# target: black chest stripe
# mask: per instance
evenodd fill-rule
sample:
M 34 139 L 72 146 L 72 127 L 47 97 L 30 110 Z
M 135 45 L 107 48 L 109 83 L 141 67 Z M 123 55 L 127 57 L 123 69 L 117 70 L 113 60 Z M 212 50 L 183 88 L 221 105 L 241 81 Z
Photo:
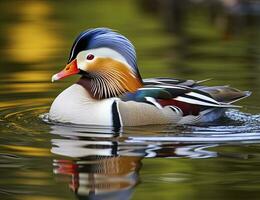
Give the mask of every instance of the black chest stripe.
M 112 117 L 113 127 L 118 128 L 120 128 L 121 127 L 120 116 L 118 108 L 117 103 L 115 100 L 112 105 Z

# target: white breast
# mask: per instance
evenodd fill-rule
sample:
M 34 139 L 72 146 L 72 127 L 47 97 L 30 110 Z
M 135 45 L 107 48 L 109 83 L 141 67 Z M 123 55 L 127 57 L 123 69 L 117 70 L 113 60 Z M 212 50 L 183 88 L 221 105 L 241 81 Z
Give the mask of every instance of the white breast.
M 111 110 L 114 99 L 96 100 L 92 99 L 86 90 L 82 86 L 75 84 L 65 90 L 60 94 L 58 96 L 54 101 L 51 106 L 49 114 L 50 119 L 56 121 L 65 123 L 86 124 L 110 126 L 112 125 L 112 114 Z

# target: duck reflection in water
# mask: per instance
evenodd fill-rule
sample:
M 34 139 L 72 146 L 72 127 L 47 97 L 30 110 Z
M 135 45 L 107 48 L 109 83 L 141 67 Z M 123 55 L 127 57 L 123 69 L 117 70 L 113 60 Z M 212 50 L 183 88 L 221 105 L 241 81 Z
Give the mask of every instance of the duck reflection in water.
M 57 126 L 53 126 L 52 133 L 64 136 L 64 138 L 52 140 L 52 148 L 51 150 L 53 154 L 69 157 L 66 159 L 54 159 L 54 173 L 65 176 L 71 176 L 71 180 L 69 184 L 70 187 L 75 193 L 79 199 L 100 199 L 118 199 L 122 200 L 131 198 L 132 191 L 134 187 L 138 182 L 138 173 L 141 166 L 141 160 L 144 156 L 142 152 L 138 152 L 139 150 L 135 152 L 127 152 L 127 147 L 119 146 L 118 142 L 114 140 L 117 135 L 110 133 L 101 134 L 103 133 L 93 135 L 91 132 L 87 133 L 81 133 L 79 128 Z
M 51 133 L 55 135 L 55 139 L 52 139 L 52 152 L 57 157 L 62 156 L 61 159 L 55 159 L 53 164 L 54 166 L 54 174 L 61 175 L 62 180 L 67 176 L 72 177 L 69 186 L 79 199 L 103 199 L 124 200 L 131 199 L 134 187 L 139 183 L 139 171 L 141 167 L 141 160 L 145 157 L 192 157 L 196 158 L 211 157 L 215 157 L 216 153 L 202 149 L 209 147 L 208 145 L 184 144 L 178 144 L 168 143 L 162 144 L 156 143 L 135 141 L 134 137 L 126 137 L 124 132 L 124 137 L 107 129 L 91 128 L 86 133 L 86 128 L 66 126 L 58 126 L 54 125 L 52 129 Z
M 54 163 L 55 168 L 54 170 L 55 174 L 67 175 L 71 175 L 71 181 L 69 185 L 70 187 L 75 193 L 79 199 L 84 198 L 87 196 L 91 199 L 130 199 L 132 192 L 133 187 L 138 183 L 138 174 L 140 163 L 140 157 L 117 157 L 113 156 L 109 157 L 103 156 L 94 156 L 96 157 L 89 158 L 85 160 L 84 158 L 76 161 L 64 160 L 55 160 Z

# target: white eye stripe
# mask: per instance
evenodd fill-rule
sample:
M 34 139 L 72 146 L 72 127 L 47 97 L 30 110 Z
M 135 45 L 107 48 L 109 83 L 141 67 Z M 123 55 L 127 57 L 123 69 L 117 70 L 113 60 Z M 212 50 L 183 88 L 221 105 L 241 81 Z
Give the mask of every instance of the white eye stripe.
M 131 68 L 124 57 L 121 54 L 114 50 L 110 48 L 102 47 L 103 48 L 89 49 L 91 50 L 81 51 L 77 56 L 78 64 L 79 66 L 83 66 L 83 64 L 81 63 L 88 61 L 92 61 L 87 59 L 87 56 L 90 54 L 94 55 L 94 59 L 98 57 L 105 58 L 111 58 L 125 64 L 127 66 L 131 69 Z

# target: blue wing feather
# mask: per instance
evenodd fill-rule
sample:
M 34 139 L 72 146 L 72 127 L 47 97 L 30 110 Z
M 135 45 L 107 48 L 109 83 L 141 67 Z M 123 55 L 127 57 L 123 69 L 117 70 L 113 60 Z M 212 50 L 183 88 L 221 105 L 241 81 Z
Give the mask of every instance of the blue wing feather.
M 210 93 L 196 88 L 202 88 L 196 81 L 190 80 L 184 80 L 165 78 L 156 78 L 152 79 L 144 79 L 144 87 L 140 88 L 134 93 L 127 93 L 119 97 L 124 101 L 131 101 L 129 100 L 140 102 L 147 102 L 147 97 L 153 98 L 155 101 L 162 100 L 172 100 L 188 104 L 201 106 L 202 108 L 211 107 L 238 107 L 227 103 L 220 102 L 213 98 Z

